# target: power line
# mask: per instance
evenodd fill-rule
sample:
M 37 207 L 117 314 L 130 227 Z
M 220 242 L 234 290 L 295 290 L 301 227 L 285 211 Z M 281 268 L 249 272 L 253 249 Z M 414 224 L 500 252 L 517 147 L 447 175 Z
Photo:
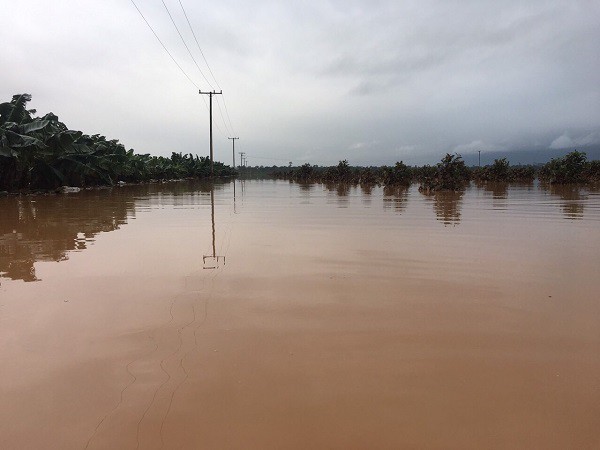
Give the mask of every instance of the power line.
M 162 0 L 162 3 L 170 18 L 185 47 L 200 73 L 212 90 L 214 88 L 213 87 L 200 68 L 183 37 L 172 16 L 164 0 Z
M 197 38 L 193 28 L 181 0 L 178 0 L 192 34 L 202 57 L 218 89 L 222 91 L 222 89 L 213 73 L 211 68 L 200 46 Z M 223 95 L 223 101 L 226 115 L 228 119 L 230 128 L 233 135 L 235 132 L 228 110 L 225 98 Z
M 134 0 L 130 0 L 139 14 L 160 44 L 171 59 L 183 74 L 196 89 L 200 90 L 200 88 L 186 72 L 177 61 L 160 38 L 143 14 L 137 5 Z M 197 67 L 203 77 L 210 86 L 210 82 L 206 78 L 198 66 L 183 38 L 172 17 L 166 5 L 163 0 L 163 4 L 182 40 Z M 228 133 L 225 133 L 217 123 L 214 124 L 223 137 L 226 138 Z M 202 97 L 203 102 L 207 110 L 210 110 L 209 106 L 204 98 Z M 227 124 L 222 117 L 225 126 L 227 127 Z
M 228 110 L 225 99 L 224 95 L 223 97 L 223 101 L 225 109 L 226 114 L 232 131 L 234 131 L 232 123 L 229 115 Z M 235 134 L 234 132 L 233 134 Z
M 185 17 L 193 36 L 202 57 L 203 58 L 216 85 L 219 90 L 222 90 L 214 75 L 202 50 L 198 42 L 197 38 L 193 29 L 181 0 L 179 0 L 179 3 L 181 7 Z
M 224 118 L 222 109 L 220 103 L 217 98 L 215 98 L 219 111 L 221 118 L 223 122 L 228 133 L 229 134 L 234 134 L 232 128 L 231 131 L 228 125 Z
M 180 70 L 193 85 L 199 90 L 198 86 L 190 77 L 178 63 L 162 41 L 142 13 L 136 4 L 134 0 L 130 0 L 144 21 L 150 29 L 163 48 L 167 53 Z

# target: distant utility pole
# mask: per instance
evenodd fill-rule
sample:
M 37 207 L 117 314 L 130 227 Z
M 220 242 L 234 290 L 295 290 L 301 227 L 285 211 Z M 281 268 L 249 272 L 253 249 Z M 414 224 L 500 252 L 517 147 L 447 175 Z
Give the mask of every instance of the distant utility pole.
M 222 95 L 222 90 L 218 92 L 214 90 L 213 91 L 203 92 L 199 89 L 199 94 L 204 95 L 209 95 L 209 110 L 210 132 L 210 161 L 211 165 L 210 167 L 211 173 L 211 177 L 215 176 L 214 175 L 213 156 L 213 146 L 212 111 L 212 99 L 213 95 Z
M 235 159 L 235 140 L 239 140 L 239 137 L 229 137 L 228 139 L 232 140 L 233 147 L 232 151 L 233 159 L 233 166 L 234 170 L 236 168 Z
M 239 152 L 240 156 L 240 165 L 241 167 L 245 167 L 245 157 L 246 153 L 244 152 Z
M 480 168 L 481 166 L 481 152 L 479 149 L 478 154 L 478 164 Z

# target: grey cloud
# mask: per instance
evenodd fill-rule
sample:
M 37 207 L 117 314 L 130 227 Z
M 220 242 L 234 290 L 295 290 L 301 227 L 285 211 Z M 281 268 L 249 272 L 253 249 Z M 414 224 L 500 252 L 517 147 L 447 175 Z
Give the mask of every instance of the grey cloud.
M 577 147 L 585 147 L 600 144 L 600 130 L 596 130 L 586 134 L 579 135 L 573 138 L 566 132 L 555 139 L 551 143 L 549 147 L 552 149 L 571 149 Z
M 272 157 L 274 161 L 334 162 L 347 157 L 358 163 L 426 162 L 447 151 L 471 152 L 484 147 L 494 151 L 596 144 L 600 127 L 600 5 L 596 0 L 533 0 L 529 1 L 455 0 L 337 0 L 290 2 L 224 0 L 211 6 L 184 0 L 199 41 L 223 90 L 241 150 L 259 157 Z M 72 0 L 50 3 L 40 0 L 7 3 L 7 22 L 0 29 L 0 64 L 8 69 L 0 73 L 1 102 L 18 92 L 32 92 L 32 106 L 42 112 L 53 111 L 71 127 L 116 138 L 139 151 L 165 155 L 174 150 L 206 154 L 208 139 L 208 112 L 197 91 L 170 60 L 129 2 L 108 0 L 94 4 Z M 136 0 L 173 55 L 196 83 L 206 87 L 158 0 Z M 229 128 L 215 109 L 216 155 L 224 159 L 230 156 Z M 176 0 L 166 0 L 197 58 L 201 60 Z M 358 143 L 375 143 L 371 147 L 351 148 Z

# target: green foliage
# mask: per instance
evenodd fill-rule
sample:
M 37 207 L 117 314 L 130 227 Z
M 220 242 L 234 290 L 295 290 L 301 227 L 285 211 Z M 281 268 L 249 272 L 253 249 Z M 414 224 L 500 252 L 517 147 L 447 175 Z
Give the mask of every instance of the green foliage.
M 120 181 L 131 182 L 188 178 L 201 178 L 210 176 L 210 162 L 208 158 L 178 153 L 173 153 L 171 158 L 155 157 L 145 154 L 140 155 L 128 150 L 117 140 L 110 140 L 98 134 L 90 136 L 78 131 L 71 130 L 52 113 L 36 119 L 32 116 L 36 111 L 26 109 L 27 103 L 32 99 L 30 94 L 13 95 L 12 101 L 0 104 L 0 191 L 5 190 L 9 191 L 39 189 L 53 189 L 63 185 L 80 187 L 87 186 L 110 185 Z M 221 163 L 214 162 L 215 176 L 235 176 L 235 171 Z
M 314 170 L 312 166 L 308 163 L 305 163 L 298 169 L 295 175 L 295 179 L 298 181 L 307 182 L 312 178 Z
M 587 164 L 587 157 L 585 152 L 574 151 L 561 158 L 555 158 L 543 166 L 540 171 L 540 179 L 547 182 L 554 184 L 579 183 L 584 181 L 584 174 Z
M 447 155 L 437 164 L 435 172 L 432 176 L 428 175 L 422 179 L 419 190 L 428 193 L 435 191 L 458 191 L 464 189 L 470 180 L 470 173 L 460 155 L 445 154 Z
M 396 163 L 393 168 L 385 167 L 382 168 L 382 181 L 385 186 L 410 186 L 413 176 L 411 169 L 407 166 L 401 161 Z
M 422 183 L 426 180 L 431 179 L 435 176 L 437 168 L 435 166 L 425 165 L 424 166 L 413 168 L 413 176 L 415 180 Z
M 536 168 L 530 165 L 520 166 L 511 166 L 507 158 L 496 159 L 493 164 L 485 167 L 468 168 L 460 156 L 447 154 L 436 166 L 409 167 L 401 161 L 396 163 L 394 167 L 351 167 L 346 160 L 340 161 L 337 166 L 323 168 L 307 164 L 291 169 L 273 166 L 268 175 L 278 178 L 306 183 L 345 184 L 358 185 L 409 186 L 414 181 L 419 182 L 421 192 L 446 191 L 459 191 L 465 188 L 471 179 L 483 183 L 532 182 L 536 176 Z M 573 152 L 562 158 L 554 159 L 540 170 L 540 180 L 555 183 L 574 182 L 564 180 L 576 180 L 587 183 L 600 183 L 600 161 L 586 162 L 585 153 Z
M 496 159 L 492 165 L 483 167 L 477 167 L 472 170 L 472 178 L 477 181 L 492 182 L 528 181 L 534 180 L 535 174 L 535 169 L 531 166 L 523 166 L 511 167 L 506 157 L 500 159 Z
M 338 182 L 350 182 L 351 180 L 352 171 L 351 170 L 347 160 L 344 160 L 339 162 L 337 168 L 336 166 L 335 172 L 337 179 Z
M 379 183 L 379 178 L 377 173 L 371 168 L 368 167 L 363 170 L 358 172 L 358 181 L 361 185 L 366 186 L 372 186 Z
M 583 174 L 583 177 L 587 183 L 600 183 L 600 161 L 597 160 L 588 162 Z
M 487 180 L 492 181 L 508 181 L 509 177 L 510 170 L 510 166 L 508 161 L 507 158 L 495 159 L 493 165 L 486 167 L 487 171 Z
M 515 167 L 511 167 L 510 180 L 511 181 L 532 182 L 535 178 L 535 168 L 532 166 L 519 166 Z

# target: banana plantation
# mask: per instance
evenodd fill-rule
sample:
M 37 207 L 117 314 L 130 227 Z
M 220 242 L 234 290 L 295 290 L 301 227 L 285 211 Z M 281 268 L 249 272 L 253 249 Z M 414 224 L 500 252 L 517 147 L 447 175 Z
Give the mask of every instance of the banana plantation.
M 204 178 L 210 176 L 210 158 L 190 154 L 172 153 L 171 158 L 134 153 L 133 149 L 128 150 L 117 140 L 110 140 L 100 135 L 87 135 L 80 131 L 71 130 L 52 113 L 35 118 L 36 110 L 26 108 L 31 99 L 29 94 L 14 95 L 11 101 L 0 104 L 0 191 L 18 191 L 49 190 L 64 186 L 88 187 L 112 185 L 119 182 L 147 182 L 153 180 L 167 180 L 189 178 Z M 214 162 L 214 175 L 220 177 L 235 176 L 235 170 L 219 162 Z
M 419 182 L 421 192 L 446 191 L 459 191 L 465 188 L 471 180 L 478 182 L 531 182 L 537 177 L 542 183 L 555 184 L 585 184 L 598 185 L 600 181 L 600 160 L 587 161 L 586 153 L 574 150 L 563 157 L 555 158 L 542 166 L 511 166 L 507 158 L 496 159 L 493 164 L 482 167 L 468 167 L 460 155 L 447 154 L 436 166 L 427 165 L 410 167 L 400 161 L 392 167 L 351 167 L 346 160 L 340 161 L 338 165 L 324 168 L 307 164 L 284 171 L 273 171 L 272 177 L 304 183 L 310 182 L 394 186 L 407 186 L 414 182 Z

